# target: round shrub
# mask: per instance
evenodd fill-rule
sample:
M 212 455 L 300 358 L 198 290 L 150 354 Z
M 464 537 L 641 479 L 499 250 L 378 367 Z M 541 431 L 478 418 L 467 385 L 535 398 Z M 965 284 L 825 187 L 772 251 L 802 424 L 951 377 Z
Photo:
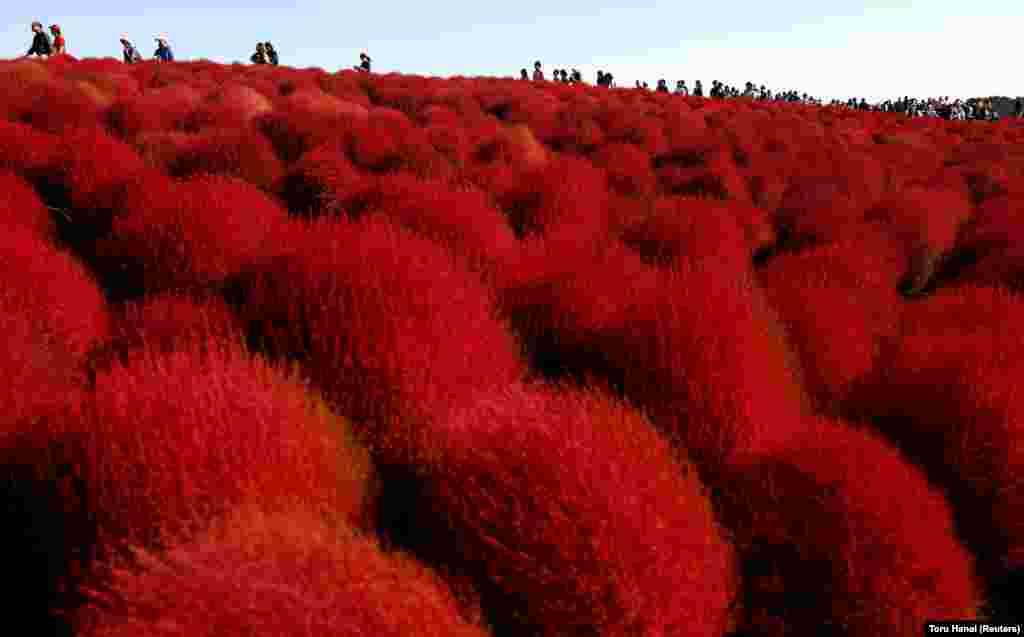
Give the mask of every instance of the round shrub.
M 136 185 L 127 193 L 124 205 L 125 213 L 114 219 L 111 237 L 103 242 L 100 251 L 104 269 L 113 276 L 120 276 L 119 283 L 134 293 L 166 291 L 176 289 L 201 289 L 218 284 L 267 252 L 276 239 L 276 233 L 287 218 L 287 210 L 254 186 L 235 178 L 219 176 L 199 176 L 180 183 L 163 178 L 148 180 Z
M 0 227 L 6 228 L 15 227 L 23 228 L 45 240 L 50 240 L 55 237 L 56 227 L 49 210 L 40 199 L 29 183 L 15 174 L 7 172 L 0 172 Z
M 188 634 L 196 637 L 253 634 L 291 636 L 364 634 L 385 637 L 483 637 L 488 632 L 462 615 L 454 597 L 437 576 L 405 555 L 385 552 L 375 542 L 344 528 L 333 528 L 303 511 L 272 515 L 244 509 L 227 517 L 199 539 L 177 544 L 162 554 L 137 550 L 135 558 L 139 568 L 115 567 L 109 591 L 77 616 L 83 637 L 128 637 L 141 634 L 166 637 Z
M 553 635 L 723 634 L 736 585 L 731 547 L 723 538 L 697 474 L 638 413 L 597 394 L 515 386 L 481 398 L 475 405 L 459 410 L 418 439 L 414 473 L 418 488 L 414 500 L 394 504 L 412 534 L 411 544 L 428 556 L 471 574 L 481 591 L 484 610 L 495 624 L 522 634 Z
M 972 556 L 959 541 L 950 506 L 941 491 L 930 485 L 920 470 L 880 438 L 837 421 L 821 420 L 771 453 L 740 463 L 716 486 L 717 504 L 735 539 L 744 578 L 741 629 L 755 635 L 813 634 L 826 626 L 847 635 L 914 634 L 935 617 L 975 618 L 982 594 L 974 572 Z
M 306 371 L 342 413 L 354 418 L 374 436 L 414 426 L 429 416 L 439 416 L 477 392 L 516 380 L 524 370 L 515 341 L 495 315 L 491 295 L 479 278 L 454 261 L 442 247 L 413 235 L 384 219 L 369 219 L 363 222 L 296 224 L 295 230 L 282 245 L 281 256 L 249 267 L 235 286 L 240 313 L 252 337 L 276 355 L 302 360 Z

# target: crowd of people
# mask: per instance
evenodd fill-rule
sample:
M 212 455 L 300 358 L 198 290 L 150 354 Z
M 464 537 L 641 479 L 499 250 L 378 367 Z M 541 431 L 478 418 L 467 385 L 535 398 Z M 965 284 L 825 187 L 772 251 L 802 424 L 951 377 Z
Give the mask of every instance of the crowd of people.
M 865 111 L 905 114 L 909 117 L 933 117 L 951 120 L 998 120 L 999 115 L 991 100 L 986 98 L 954 99 L 947 97 L 919 99 L 906 96 L 900 99 L 868 103 L 866 99 L 831 100 L 827 105 Z M 773 92 L 764 85 L 757 86 L 752 82 L 746 82 L 743 90 L 715 79 L 706 95 L 713 99 L 749 98 L 754 100 L 798 103 L 812 105 L 826 105 L 821 99 L 793 90 Z M 41 21 L 32 22 L 33 41 L 25 57 L 37 56 L 43 58 L 67 54 L 67 46 L 59 24 L 50 25 L 48 34 Z M 670 90 L 666 79 L 659 79 L 655 91 L 685 96 L 705 97 L 704 86 L 700 80 L 695 81 L 692 92 L 684 80 L 677 80 L 674 90 Z M 258 43 L 249 60 L 254 64 L 279 65 L 278 54 L 270 41 Z M 554 69 L 551 80 L 567 84 L 583 84 L 584 80 L 579 69 Z M 127 64 L 139 63 L 144 59 L 125 33 L 120 38 L 123 60 Z M 162 62 L 171 62 L 175 59 L 166 34 L 156 36 L 157 47 L 152 58 Z M 547 81 L 541 61 L 535 61 L 532 76 L 525 67 L 520 70 L 520 80 Z M 596 86 L 610 89 L 617 87 L 613 75 L 603 70 L 597 70 Z M 360 63 L 352 68 L 361 72 L 370 73 L 372 60 L 364 50 L 360 55 Z M 1024 117 L 1024 104 L 1019 96 L 1014 103 L 1014 117 Z M 650 90 L 648 83 L 637 80 L 634 87 L 639 90 Z

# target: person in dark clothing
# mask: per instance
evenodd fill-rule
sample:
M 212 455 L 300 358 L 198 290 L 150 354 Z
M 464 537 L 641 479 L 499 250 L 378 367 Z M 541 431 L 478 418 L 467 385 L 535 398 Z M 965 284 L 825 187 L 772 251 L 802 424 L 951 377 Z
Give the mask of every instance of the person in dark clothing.
M 602 87 L 606 87 L 606 78 L 605 73 L 601 70 L 597 70 L 597 86 Z
M 254 64 L 266 64 L 268 63 L 265 46 L 263 43 L 257 43 L 255 53 L 250 57 L 250 61 Z
M 360 64 L 354 68 L 358 71 L 366 73 L 370 73 L 372 60 L 365 51 L 360 53 Z
M 563 84 L 568 84 L 570 83 L 570 79 L 568 71 L 562 68 L 561 73 L 561 80 Z
M 520 72 L 520 80 L 529 80 L 529 74 L 526 68 L 522 68 Z
M 272 43 L 268 41 L 264 43 L 264 47 L 268 63 L 275 66 L 279 66 L 279 58 L 275 48 L 273 47 Z
M 534 69 L 532 77 L 533 81 L 542 81 L 545 79 L 544 74 L 542 68 L 542 64 L 540 61 L 536 61 L 534 65 Z
M 43 27 L 42 23 L 38 22 L 32 22 L 32 32 L 34 33 L 32 45 L 24 57 L 30 57 L 34 55 L 41 57 L 45 57 L 52 54 L 52 49 L 51 42 Z
M 656 90 L 657 92 L 666 93 L 670 92 L 665 79 L 659 79 L 657 85 Z
M 570 80 L 572 83 L 579 84 L 583 83 L 582 74 L 579 70 L 574 68 L 571 72 L 570 76 Z
M 66 54 L 66 43 L 59 26 L 55 24 L 50 26 L 50 31 L 54 37 L 52 47 L 52 55 L 62 55 Z
M 127 34 L 122 34 L 120 37 L 120 41 L 123 47 L 123 60 L 125 64 L 133 64 L 142 62 L 142 56 L 129 40 Z
M 174 56 L 169 44 L 169 40 L 167 36 L 162 34 L 154 39 L 158 42 L 158 47 L 154 53 L 154 58 L 162 62 L 174 62 Z
M 1016 97 L 1014 104 L 1014 111 L 1015 117 L 1019 118 L 1024 117 L 1024 100 L 1020 97 Z
M 698 97 L 704 97 L 704 93 L 702 84 L 701 80 L 696 80 L 693 91 L 693 96 Z

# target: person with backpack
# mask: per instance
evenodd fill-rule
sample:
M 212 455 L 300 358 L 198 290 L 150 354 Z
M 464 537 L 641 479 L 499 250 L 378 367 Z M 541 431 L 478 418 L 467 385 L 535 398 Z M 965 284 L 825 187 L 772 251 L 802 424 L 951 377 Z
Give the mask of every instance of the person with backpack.
M 158 47 L 154 53 L 154 58 L 162 62 L 174 62 L 174 56 L 169 44 L 169 40 L 167 34 L 161 34 L 154 39 L 158 42 Z
M 268 63 L 265 46 L 264 43 L 261 42 L 256 44 L 256 51 L 250 58 L 250 60 L 253 64 L 264 65 Z
M 129 40 L 127 34 L 121 34 L 120 39 L 123 49 L 123 60 L 125 64 L 133 64 L 142 62 L 142 56 Z
M 359 54 L 360 60 L 360 64 L 354 67 L 357 71 L 365 73 L 370 73 L 372 60 L 365 51 L 364 51 Z
M 267 60 L 270 65 L 277 66 L 279 65 L 279 58 L 277 53 L 271 42 L 268 41 L 264 43 L 264 47 Z
M 61 31 L 60 25 L 55 24 L 50 26 L 50 31 L 54 37 L 52 45 L 52 55 L 62 55 L 66 54 L 66 43 Z
M 52 47 L 51 42 L 43 27 L 41 22 L 36 21 L 32 23 L 31 28 L 34 34 L 32 44 L 30 48 L 24 57 L 27 58 L 35 55 L 39 57 L 49 57 L 52 53 Z

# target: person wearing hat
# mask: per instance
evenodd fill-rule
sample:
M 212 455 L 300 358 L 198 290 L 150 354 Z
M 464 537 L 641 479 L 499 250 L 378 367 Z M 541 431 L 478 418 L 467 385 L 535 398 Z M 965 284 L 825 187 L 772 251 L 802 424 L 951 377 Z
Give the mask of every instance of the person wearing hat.
M 365 51 L 360 53 L 360 64 L 354 68 L 358 71 L 367 73 L 371 73 L 371 64 L 372 60 Z
M 173 53 L 169 45 L 167 34 L 161 34 L 154 39 L 158 42 L 158 47 L 154 53 L 154 58 L 163 62 L 173 62 L 174 58 Z
M 50 26 L 50 31 L 54 37 L 52 45 L 52 51 L 53 55 L 62 55 L 66 54 L 66 45 L 65 40 L 61 32 L 61 28 L 56 24 Z
M 268 41 L 264 43 L 264 47 L 268 63 L 275 66 L 279 65 L 279 60 L 278 55 L 276 51 L 271 42 Z
M 141 55 L 135 47 L 131 43 L 127 34 L 121 34 L 120 41 L 123 47 L 123 60 L 125 64 L 135 64 L 143 61 Z
M 45 57 L 52 54 L 52 49 L 51 42 L 43 27 L 41 22 L 36 21 L 32 23 L 31 28 L 34 34 L 32 45 L 24 57 L 30 57 L 34 55 L 41 57 Z

